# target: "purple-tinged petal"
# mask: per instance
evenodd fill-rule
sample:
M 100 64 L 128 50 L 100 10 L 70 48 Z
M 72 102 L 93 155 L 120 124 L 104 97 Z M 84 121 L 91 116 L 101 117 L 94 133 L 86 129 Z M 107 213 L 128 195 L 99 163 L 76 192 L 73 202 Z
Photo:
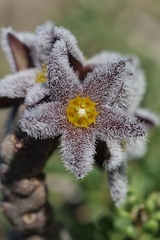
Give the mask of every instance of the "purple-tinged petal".
M 33 69 L 23 70 L 14 74 L 7 75 L 7 76 L 0 81 L 0 98 L 5 97 L 12 98 L 24 98 L 26 95 L 27 90 L 35 84 L 36 75 L 37 71 L 35 68 L 31 68 Z
M 25 100 L 25 104 L 28 106 L 32 106 L 32 107 L 36 105 L 37 104 L 41 103 L 43 99 L 44 100 L 47 101 L 49 96 L 51 95 L 50 93 L 50 89 L 48 87 L 45 83 L 43 84 L 38 83 L 36 84 L 31 88 L 29 90 L 27 93 Z
M 20 126 L 22 130 L 32 137 L 37 138 L 43 139 L 52 138 L 61 134 L 64 130 L 66 123 L 66 118 L 64 114 L 64 108 L 61 103 L 57 102 L 53 103 L 47 103 L 41 104 L 32 109 L 29 109 L 25 110 L 20 120 Z
M 130 101 L 127 101 L 127 104 L 130 112 L 133 113 L 134 111 L 139 105 L 143 97 L 144 93 L 146 89 L 146 85 L 144 72 L 140 69 L 140 64 L 139 59 L 135 56 L 124 56 L 118 53 L 114 52 L 107 51 L 103 51 L 98 54 L 95 55 L 86 61 L 86 65 L 92 67 L 92 68 L 97 66 L 99 65 L 103 65 L 104 63 L 109 64 L 111 64 L 115 62 L 119 59 L 125 58 L 125 59 L 129 61 L 133 68 L 133 75 L 130 83 L 130 87 L 132 91 Z
M 40 26 L 36 29 L 36 32 L 34 46 L 32 54 L 32 56 L 35 62 L 37 67 L 40 67 L 42 63 L 43 64 L 47 64 L 47 59 L 52 49 L 54 42 L 54 28 L 55 26 L 53 22 L 49 21 L 44 24 Z
M 132 66 L 128 60 L 118 58 L 117 61 L 111 63 L 107 63 L 94 68 L 93 72 L 89 73 L 84 81 L 83 85 L 84 95 L 89 96 L 90 96 L 91 100 L 98 103 L 103 105 L 116 106 L 123 108 L 127 106 L 127 103 L 131 96 L 131 81 L 133 74 L 133 70 Z
M 104 162 L 103 164 L 106 170 L 111 171 L 115 170 L 116 169 L 120 166 L 122 165 L 122 164 L 125 160 L 125 155 L 124 151 L 121 146 L 119 142 L 113 141 L 107 141 L 107 148 L 109 152 L 108 157 Z
M 94 158 L 95 150 L 95 137 L 92 131 L 89 129 L 74 128 L 74 129 L 71 128 L 70 130 L 66 130 L 62 136 L 61 139 L 61 147 L 62 159 L 66 168 L 76 175 L 77 178 L 82 178 L 85 176 L 92 170 L 94 161 L 93 156 Z
M 116 169 L 112 170 L 113 171 L 108 172 L 108 180 L 110 192 L 112 199 L 116 206 L 120 206 L 124 201 L 127 193 L 127 179 L 125 173 L 125 164 L 122 164 L 121 166 Z
M 62 27 L 55 27 L 54 32 L 54 44 L 57 40 L 61 40 L 65 42 L 67 47 L 69 63 L 70 66 L 77 75 L 80 81 L 83 81 L 84 79 L 84 78 L 88 72 L 92 71 L 92 69 L 84 64 L 84 58 L 82 53 L 78 47 L 76 39 L 69 30 L 66 29 Z
M 123 140 L 130 141 L 128 142 L 136 141 L 136 139 L 145 138 L 146 134 L 146 131 L 144 125 L 140 123 L 137 119 L 129 116 L 125 114 L 122 110 L 118 108 L 114 108 L 104 107 L 101 106 L 100 112 L 96 119 L 96 123 L 94 127 L 96 130 L 96 134 L 98 138 L 102 141 L 113 140 L 118 140 L 118 141 Z
M 77 45 L 77 41 L 76 39 L 69 30 L 62 27 L 55 27 L 54 31 L 55 37 L 55 39 L 59 40 L 63 40 L 66 44 L 68 52 L 81 64 L 83 65 L 84 59 L 82 52 L 80 50 Z
M 53 49 L 51 54 L 50 55 L 48 63 L 48 75 L 47 73 L 48 80 L 46 83 L 50 89 L 54 101 L 59 101 L 66 102 L 67 100 L 75 98 L 77 95 L 81 93 L 82 89 L 81 83 L 79 81 L 77 76 L 73 71 L 69 64 L 68 53 L 68 49 L 67 51 L 66 43 L 61 40 L 56 42 Z
M 12 72 L 16 72 L 33 66 L 33 62 L 31 56 L 31 51 L 34 40 L 34 34 L 33 34 L 29 32 L 25 32 L 17 33 L 10 28 L 3 28 L 1 31 L 1 40 L 2 50 L 3 50 L 5 54 L 12 71 Z
M 136 110 L 134 115 L 142 122 L 148 127 L 157 126 L 159 126 L 160 122 L 159 116 L 151 112 L 147 109 L 143 108 L 140 108 L 136 109 Z

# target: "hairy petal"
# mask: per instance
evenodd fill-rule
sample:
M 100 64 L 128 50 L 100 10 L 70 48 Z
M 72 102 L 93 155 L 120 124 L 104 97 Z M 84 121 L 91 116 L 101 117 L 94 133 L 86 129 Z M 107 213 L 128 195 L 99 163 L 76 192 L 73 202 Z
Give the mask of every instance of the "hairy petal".
M 108 180 L 110 192 L 112 199 L 116 206 L 120 206 L 124 201 L 127 193 L 127 179 L 125 173 L 125 164 L 122 164 L 122 165 L 115 169 L 111 171 L 108 171 Z
M 124 56 L 116 52 L 108 51 L 103 51 L 99 52 L 99 53 L 92 56 L 91 58 L 87 59 L 86 64 L 92 66 L 102 65 L 102 64 L 106 63 L 110 63 L 114 62 L 119 58 L 124 58 Z
M 60 102 L 56 102 L 54 103 L 47 103 L 41 104 L 32 109 L 26 109 L 20 120 L 20 126 L 22 130 L 32 137 L 36 138 L 45 139 L 52 137 L 54 138 L 56 136 L 61 134 L 64 130 L 65 125 L 66 121 L 64 114 L 64 109 Z
M 61 149 L 62 157 L 65 167 L 76 175 L 77 178 L 82 178 L 86 176 L 88 172 L 92 170 L 94 161 L 93 157 L 95 153 L 95 137 L 93 133 L 88 129 L 75 128 L 71 127 L 71 128 L 65 131 L 61 138 Z
M 122 165 L 122 164 L 125 160 L 125 154 L 119 142 L 113 141 L 107 141 L 107 148 L 109 152 L 109 156 L 104 162 L 104 166 L 106 170 L 111 171 L 115 170 L 116 169 L 120 166 Z
M 37 104 L 38 104 L 43 100 L 47 100 L 50 95 L 50 90 L 46 84 L 45 83 L 39 84 L 41 83 L 39 83 L 35 84 L 32 88 L 31 87 L 27 93 L 25 100 L 25 104 L 28 106 L 32 106 L 32 107 L 36 105 Z
M 148 127 L 157 126 L 159 126 L 160 122 L 159 116 L 153 113 L 147 109 L 143 108 L 138 108 L 137 110 L 136 108 L 135 115 L 136 117 Z
M 25 70 L 18 72 L 17 73 L 8 75 L 0 81 L 0 97 L 17 98 L 24 98 L 26 95 L 27 90 L 35 84 L 36 74 L 37 70 L 34 68 L 26 70 Z
M 55 27 L 54 31 L 55 37 L 55 39 L 59 40 L 63 40 L 66 44 L 68 52 L 81 64 L 83 64 L 84 59 L 83 56 L 82 52 L 80 50 L 77 45 L 77 41 L 76 39 L 69 30 L 62 27 Z
M 132 97 L 130 102 L 129 111 L 129 112 L 133 114 L 134 112 L 139 106 L 143 98 L 143 96 L 145 92 L 146 88 L 146 84 L 144 72 L 140 69 L 138 69 L 134 72 L 133 77 L 131 85 L 132 83 Z
M 131 85 L 130 81 L 133 75 L 133 70 L 132 66 L 129 61 L 128 61 L 124 59 L 120 59 L 118 58 L 117 60 L 111 63 L 107 63 L 94 68 L 93 72 L 89 73 L 84 81 L 83 87 L 84 91 L 84 95 L 89 95 L 91 99 L 92 100 L 99 103 L 103 105 L 116 106 L 123 108 L 127 106 L 127 101 L 130 99 L 131 95 L 131 91 L 130 87 Z
M 61 40 L 56 42 L 53 49 L 51 54 L 50 55 L 48 63 L 48 73 L 47 75 L 48 79 L 47 84 L 50 89 L 51 94 L 52 92 L 53 100 L 56 101 L 62 101 L 62 102 L 75 97 L 79 94 L 81 93 L 81 84 L 78 79 L 76 75 L 73 71 L 71 67 L 69 65 L 68 55 L 68 51 L 65 42 Z
M 32 55 L 35 60 L 36 64 L 36 66 L 38 66 L 42 64 L 47 64 L 47 59 L 52 49 L 54 41 L 54 28 L 55 26 L 53 22 L 49 21 L 44 24 L 40 26 L 36 29 L 35 41 L 34 46 L 34 50 Z
M 96 123 L 94 127 L 96 130 L 97 137 L 102 141 L 113 140 L 126 140 L 131 142 L 136 140 L 137 139 L 144 138 L 146 133 L 144 125 L 139 122 L 136 118 L 132 118 L 124 113 L 121 109 L 117 108 L 112 108 L 101 106 L 99 115 L 97 116 Z
M 4 52 L 6 56 L 8 62 L 11 68 L 12 72 L 16 72 L 17 70 L 21 70 L 28 67 L 28 65 L 31 66 L 32 64 L 32 60 L 30 56 L 31 51 L 32 49 L 33 43 L 35 39 L 35 35 L 32 33 L 28 32 L 24 32 L 18 33 L 12 30 L 12 28 L 2 28 L 1 33 L 1 41 L 2 49 Z M 24 67 L 22 66 L 26 65 L 26 67 Z

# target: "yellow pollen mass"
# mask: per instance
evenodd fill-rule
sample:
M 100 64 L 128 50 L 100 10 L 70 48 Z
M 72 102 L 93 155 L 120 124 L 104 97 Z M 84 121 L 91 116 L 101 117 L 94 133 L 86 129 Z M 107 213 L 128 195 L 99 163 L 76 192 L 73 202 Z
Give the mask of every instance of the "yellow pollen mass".
M 68 119 L 74 126 L 79 127 L 83 127 L 85 128 L 92 123 L 96 124 L 95 123 L 96 116 L 100 113 L 96 111 L 96 107 L 94 107 L 98 104 L 94 102 L 88 97 L 82 98 L 78 95 L 77 97 L 69 101 L 69 104 L 66 110 Z
M 47 67 L 44 63 L 42 66 L 42 71 L 41 72 L 37 72 L 37 76 L 36 81 L 38 83 L 43 83 L 47 81 L 46 77 L 45 76 L 46 72 L 47 74 Z

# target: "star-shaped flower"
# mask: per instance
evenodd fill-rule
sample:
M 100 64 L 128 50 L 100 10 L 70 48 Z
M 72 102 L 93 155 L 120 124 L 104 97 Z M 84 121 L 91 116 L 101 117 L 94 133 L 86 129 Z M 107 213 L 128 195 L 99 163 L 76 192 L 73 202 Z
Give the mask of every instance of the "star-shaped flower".
M 107 64 L 108 68 L 119 60 L 124 60 L 124 56 L 114 52 L 102 52 L 85 61 L 82 53 L 78 47 L 76 40 L 69 30 L 62 28 L 55 27 L 53 23 L 48 22 L 37 28 L 35 34 L 26 32 L 17 33 L 10 29 L 2 29 L 2 46 L 10 65 L 13 74 L 6 76 L 0 83 L 0 107 L 4 107 L 16 104 L 23 103 L 23 100 L 26 95 L 28 90 L 30 89 L 26 99 L 26 104 L 32 107 L 45 102 L 55 102 L 54 95 L 51 90 L 53 87 L 49 82 L 45 84 L 40 84 L 36 82 L 45 82 L 47 79 L 47 68 L 48 58 L 56 42 L 62 40 L 65 42 L 69 66 L 68 69 L 76 74 L 81 85 L 85 83 L 87 75 L 97 68 L 101 66 L 101 70 Z M 145 143 L 143 140 L 137 140 L 135 145 L 127 146 L 127 151 L 124 151 L 123 146 L 127 141 L 117 140 L 101 142 L 96 135 L 96 144 L 95 157 L 96 163 L 101 164 L 103 163 L 108 174 L 110 189 L 113 200 L 117 203 L 123 199 L 126 192 L 126 179 L 122 170 L 125 166 L 124 162 L 126 157 L 126 153 L 132 157 L 136 156 L 138 151 L 138 156 L 144 155 Z M 136 57 L 130 56 L 125 56 L 128 61 L 127 65 L 134 69 L 130 70 L 131 74 L 120 81 L 113 84 L 112 91 L 106 96 L 111 100 L 112 96 L 117 94 L 117 98 L 115 102 L 111 104 L 132 116 L 137 116 L 140 122 L 144 122 L 150 125 L 155 125 L 155 116 L 146 110 L 137 109 L 139 105 L 145 90 L 145 84 L 144 75 L 139 66 L 139 62 Z M 97 107 L 99 107 L 96 100 L 92 102 L 89 96 L 76 95 L 75 99 L 70 99 L 70 106 L 76 100 L 76 110 L 68 105 L 66 112 L 68 119 L 73 126 L 77 126 L 82 124 L 88 128 L 92 125 L 96 125 L 98 114 Z M 81 101 L 89 103 L 90 108 L 81 108 Z M 79 118 L 73 118 L 72 114 L 79 114 Z M 52 54 L 56 53 L 58 58 L 58 52 L 54 50 Z M 133 149 L 139 149 L 133 154 Z M 116 87 L 121 92 L 116 92 Z M 100 96 L 102 90 L 98 90 Z M 74 76 L 71 80 L 75 81 Z M 65 82 L 62 87 L 65 88 Z M 59 74 L 54 75 L 59 77 Z M 73 91 L 71 86 L 70 91 Z M 108 154 L 106 157 L 106 150 Z M 67 89 L 63 91 L 69 91 Z
M 26 103 L 31 107 L 36 106 L 25 111 L 20 121 L 20 127 L 31 136 L 44 139 L 49 138 L 53 138 L 61 134 L 61 152 L 63 161 L 66 168 L 73 172 L 79 178 L 83 178 L 93 167 L 96 142 L 98 140 L 106 142 L 112 155 L 123 155 L 123 150 L 120 146 L 120 141 L 132 142 L 145 137 L 145 128 L 137 119 L 129 115 L 125 105 L 127 106 L 127 100 L 130 95 L 130 83 L 134 74 L 134 70 L 130 60 L 123 58 L 117 58 L 113 61 L 98 65 L 83 75 L 83 79 L 75 72 L 69 57 L 67 43 L 62 39 L 56 41 L 49 58 L 48 64 L 47 77 L 48 81 L 46 83 L 39 85 L 38 89 L 44 95 L 34 97 L 37 90 L 37 86 L 33 87 L 29 92 L 26 99 Z M 119 161 L 112 162 L 112 157 L 108 163 L 108 170 L 118 168 L 124 161 L 124 157 L 119 157 Z M 114 152 L 118 149 L 118 154 Z

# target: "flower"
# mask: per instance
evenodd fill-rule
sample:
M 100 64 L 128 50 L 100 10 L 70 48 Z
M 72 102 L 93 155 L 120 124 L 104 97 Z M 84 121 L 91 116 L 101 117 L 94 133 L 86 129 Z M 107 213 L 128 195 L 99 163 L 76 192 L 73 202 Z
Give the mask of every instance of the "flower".
M 53 31 L 55 25 L 50 22 L 48 22 L 36 29 L 36 34 L 31 33 L 29 32 L 25 32 L 17 33 L 10 28 L 3 28 L 1 31 L 1 42 L 2 48 L 5 54 L 11 68 L 12 74 L 6 75 L 0 82 L 0 104 L 3 108 L 3 101 L 2 103 L 3 98 L 7 99 L 11 99 L 10 103 L 14 105 L 13 99 L 19 99 L 19 103 L 25 97 L 27 90 L 31 87 L 36 83 L 37 73 L 41 71 L 41 67 L 40 63 L 41 59 L 41 53 L 44 57 L 43 51 L 37 53 L 35 58 L 35 42 L 37 42 L 37 38 L 43 30 L 44 37 L 49 38 L 49 32 Z M 39 43 L 40 45 L 40 40 Z
M 146 127 L 147 131 L 149 131 L 151 127 L 158 126 L 159 124 L 159 118 L 158 116 L 147 109 L 143 108 L 139 108 L 144 95 L 146 88 L 145 74 L 144 73 L 140 67 L 140 63 L 139 59 L 135 56 L 130 55 L 126 56 L 123 56 L 123 55 L 116 52 L 104 51 L 101 52 L 88 59 L 87 63 L 91 65 L 97 64 L 101 64 L 106 62 L 106 60 L 112 62 L 115 58 L 120 57 L 127 57 L 131 62 L 133 66 L 136 70 L 134 71 L 134 75 L 131 82 L 130 86 L 131 90 L 132 90 L 131 93 L 130 102 L 128 98 L 128 105 L 127 107 L 130 114 L 138 118 L 140 122 L 144 123 Z M 139 139 L 134 143 L 130 145 L 126 145 L 125 150 L 126 159 L 129 160 L 136 159 L 140 158 L 144 156 L 147 148 L 146 143 L 143 139 Z
M 82 80 L 77 74 L 71 64 L 69 57 L 67 45 L 62 39 L 56 41 L 53 48 L 48 61 L 47 82 L 38 86 L 39 91 L 44 93 L 47 88 L 47 93 L 41 98 L 34 97 L 37 88 L 36 84 L 27 94 L 26 103 L 31 107 L 26 110 L 20 120 L 20 126 L 22 130 L 28 133 L 31 137 L 46 139 L 61 135 L 61 151 L 62 157 L 65 167 L 75 174 L 77 178 L 83 178 L 93 167 L 96 141 L 99 140 L 106 142 L 112 156 L 108 163 L 108 171 L 116 169 L 124 163 L 123 150 L 120 146 L 120 141 L 132 142 L 145 137 L 145 127 L 137 119 L 127 113 L 127 110 L 124 110 L 127 105 L 126 99 L 130 98 L 130 83 L 133 76 L 134 70 L 129 60 L 124 58 L 117 58 L 113 61 L 98 65 L 84 75 Z M 83 120 L 87 111 L 87 100 L 94 110 L 94 120 L 86 125 Z M 72 117 L 79 119 L 79 122 L 71 121 L 70 118 L 73 112 L 68 113 L 71 105 L 75 111 Z M 115 155 L 119 157 L 115 160 Z M 89 66 L 83 66 L 87 68 Z
M 83 56 L 76 44 L 76 39 L 72 35 L 67 29 L 55 27 L 55 25 L 51 22 L 46 22 L 44 25 L 40 26 L 36 29 L 35 34 L 29 32 L 25 32 L 17 33 L 10 28 L 3 28 L 1 32 L 1 42 L 2 48 L 5 54 L 11 68 L 12 73 L 4 77 L 0 82 L 0 106 L 4 107 L 14 104 L 16 102 L 12 100 L 16 98 L 20 100 L 25 98 L 27 91 L 34 85 L 38 82 L 45 81 L 45 66 L 47 62 L 48 57 L 51 51 L 53 46 L 57 39 L 64 39 L 68 47 L 69 53 L 76 52 L 77 56 L 75 56 L 79 62 L 79 63 L 83 61 Z M 8 101 L 9 98 L 13 101 Z M 5 103 L 3 102 L 5 97 Z
M 0 107 L 4 107 L 16 104 L 21 104 L 26 96 L 25 103 L 30 107 L 36 109 L 27 110 L 21 122 L 30 129 L 26 130 L 31 136 L 43 138 L 53 137 L 58 135 L 62 135 L 62 157 L 66 167 L 76 174 L 77 178 L 82 178 L 92 169 L 94 160 L 93 154 L 98 164 L 103 163 L 108 174 L 110 190 L 113 199 L 118 205 L 122 200 L 126 193 L 126 186 L 127 182 L 124 173 L 126 155 L 133 157 L 133 149 L 139 148 L 139 156 L 144 155 L 145 143 L 135 131 L 132 136 L 126 136 L 126 131 L 122 135 L 123 128 L 127 129 L 127 118 L 130 128 L 131 120 L 141 129 L 141 134 L 144 130 L 139 121 L 144 122 L 148 125 L 153 125 L 157 122 L 156 117 L 145 109 L 138 109 L 139 105 L 145 90 L 145 84 L 144 75 L 139 66 L 139 62 L 136 57 L 130 56 L 123 56 L 119 54 L 111 52 L 102 52 L 85 61 L 82 53 L 78 47 L 75 37 L 68 30 L 61 27 L 56 27 L 52 22 L 48 22 L 43 25 L 38 27 L 34 33 L 23 32 L 19 33 L 14 32 L 11 28 L 2 30 L 1 43 L 13 73 L 3 78 L 0 82 Z M 102 108 L 107 109 L 106 106 L 114 110 L 119 118 L 125 119 L 125 123 L 120 130 L 116 129 L 117 135 L 113 133 L 116 126 L 107 125 L 111 127 L 110 134 L 103 133 L 98 130 L 100 120 L 105 113 Z M 47 116 L 43 108 L 45 103 L 47 111 L 49 104 L 60 104 L 58 111 L 54 109 Z M 71 140 L 71 135 L 75 138 L 79 135 L 79 149 L 76 157 L 74 152 L 76 147 Z M 136 140 L 136 144 L 130 146 L 126 146 L 127 151 L 124 151 L 122 145 L 131 140 Z M 112 111 L 108 113 L 110 124 L 116 115 Z M 61 116 L 65 124 L 62 129 L 59 129 Z M 32 121 L 32 127 L 28 124 L 27 119 L 30 114 Z M 34 113 L 39 115 L 41 110 L 41 119 L 34 119 Z M 90 105 L 90 107 L 83 108 L 84 102 Z M 51 62 L 47 71 L 48 60 L 48 56 Z M 56 127 L 57 131 L 53 134 L 52 130 Z M 87 136 L 85 143 L 82 135 Z M 47 123 L 47 117 L 53 120 Z M 76 98 L 76 107 L 73 103 Z M 70 141 L 73 144 L 68 148 Z M 133 119 L 135 115 L 139 120 Z M 44 128 L 47 124 L 46 133 Z M 75 89 L 78 83 L 77 92 Z M 82 155 L 82 162 L 79 161 Z M 99 80 L 95 80 L 97 75 Z M 75 118 L 71 117 L 75 113 Z M 44 120 L 42 115 L 46 116 Z M 68 136 L 66 130 L 70 133 Z M 115 73 L 121 69 L 119 73 Z M 82 149 L 82 153 L 78 152 Z M 58 66 L 56 62 L 58 59 Z M 53 128 L 51 122 L 53 121 Z M 106 150 L 108 154 L 106 157 Z

